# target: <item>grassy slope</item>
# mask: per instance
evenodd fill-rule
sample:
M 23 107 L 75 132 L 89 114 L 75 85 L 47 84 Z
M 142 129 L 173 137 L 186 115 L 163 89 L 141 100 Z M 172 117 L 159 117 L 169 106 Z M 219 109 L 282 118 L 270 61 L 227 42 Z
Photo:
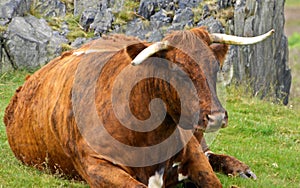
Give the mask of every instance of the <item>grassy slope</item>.
M 258 181 L 246 180 L 238 178 L 232 178 L 219 174 L 218 175 L 225 188 L 233 185 L 237 185 L 241 187 L 297 187 L 300 183 L 300 173 L 298 168 L 300 165 L 300 135 L 299 124 L 300 120 L 299 111 L 295 111 L 286 107 L 274 105 L 267 102 L 260 101 L 246 97 L 239 96 L 240 92 L 231 89 L 227 94 L 227 100 L 225 105 L 229 112 L 230 118 L 229 127 L 221 131 L 217 138 L 212 145 L 214 151 L 220 153 L 226 153 L 234 156 L 250 165 L 252 169 L 258 176 Z M 61 179 L 57 176 L 53 176 L 33 169 L 20 164 L 14 157 L 9 148 L 5 133 L 5 128 L 2 121 L 0 123 L 0 185 L 7 187 L 86 187 L 80 182 L 73 182 Z M 0 103 L 0 117 L 2 120 L 4 110 L 8 103 L 16 88 L 23 83 L 23 79 L 27 72 L 22 71 L 18 72 L 5 74 L 0 76 L 0 92 L 1 96 Z
M 233 184 L 243 187 L 296 187 L 300 185 L 300 170 L 297 168 L 300 164 L 300 134 L 299 125 L 300 119 L 299 112 L 283 107 L 254 99 L 238 97 L 237 93 L 228 97 L 229 102 L 225 103 L 230 115 L 229 127 L 221 131 L 214 143 L 213 142 L 212 148 L 220 153 L 226 153 L 234 156 L 247 163 L 258 176 L 258 181 L 243 180 L 239 178 L 229 178 L 222 175 L 219 176 L 225 188 Z

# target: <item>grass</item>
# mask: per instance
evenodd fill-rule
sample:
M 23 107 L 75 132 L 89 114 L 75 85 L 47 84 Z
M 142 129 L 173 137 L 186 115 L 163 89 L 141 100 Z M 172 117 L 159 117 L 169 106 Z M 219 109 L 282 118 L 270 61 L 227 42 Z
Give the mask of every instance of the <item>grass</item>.
M 300 6 L 300 4 L 299 0 L 286 0 L 286 4 L 285 5 L 290 7 L 295 6 Z
M 114 7 L 115 22 L 112 24 L 121 26 L 122 25 L 126 25 L 128 21 L 130 21 L 134 19 L 137 16 L 136 13 L 138 11 L 139 5 L 140 4 L 139 1 L 133 0 L 125 0 L 121 6 L 121 8 L 119 7 Z
M 3 31 L 4 33 L 7 29 L 7 26 L 1 26 L 0 24 L 0 35 Z
M 66 6 L 67 11 L 69 12 L 73 12 L 74 10 L 74 1 L 72 0 L 61 0 L 61 2 L 63 2 Z
M 67 23 L 68 27 L 69 32 L 68 32 L 67 36 L 66 36 L 70 43 L 74 41 L 77 38 L 81 37 L 90 38 L 94 37 L 94 33 L 90 31 L 86 31 L 80 24 L 80 16 L 74 16 L 72 12 L 73 12 L 73 4 L 69 2 L 71 0 L 64 0 L 64 2 L 68 8 L 69 13 L 68 11 L 65 17 L 47 17 L 45 18 L 48 24 L 53 30 L 61 32 L 61 28 L 63 23 Z M 38 18 L 42 18 L 42 17 L 36 10 L 33 4 L 30 9 L 30 14 L 33 15 Z M 6 28 L 4 27 L 0 27 L 0 31 Z
M 299 124 L 300 120 L 299 111 L 283 106 L 276 105 L 245 96 L 241 96 L 240 91 L 234 88 L 229 88 L 226 93 L 225 104 L 230 116 L 229 125 L 226 129 L 221 130 L 211 147 L 216 153 L 224 153 L 232 155 L 243 161 L 249 165 L 259 178 L 256 181 L 230 177 L 217 173 L 224 187 L 229 187 L 233 185 L 240 187 L 298 187 L 300 184 L 300 172 L 298 167 L 300 166 L 300 135 Z M 15 159 L 9 147 L 5 132 L 5 127 L 2 121 L 0 121 L 0 186 L 7 187 L 87 187 L 85 183 L 66 180 L 57 175 L 51 175 L 46 172 L 42 172 L 38 171 L 33 168 L 25 166 Z M 26 71 L 18 71 L 0 74 L 0 119 L 3 120 L 4 110 L 17 87 L 23 83 L 25 76 L 30 72 Z
M 234 14 L 234 7 L 228 7 L 224 9 L 219 9 L 217 5 L 217 1 L 215 0 L 205 0 L 196 7 L 194 8 L 192 8 L 192 10 L 194 14 L 194 23 L 198 23 L 199 21 L 203 19 L 203 9 L 204 5 L 208 5 L 210 12 L 211 15 L 209 16 L 212 16 L 220 21 L 222 25 L 226 28 L 227 26 L 227 22 L 228 20 L 233 18 Z
M 80 17 L 78 16 L 74 16 L 73 14 L 69 14 L 69 12 L 64 18 L 52 17 L 46 18 L 47 21 L 49 25 L 52 29 L 57 31 L 61 31 L 61 26 L 63 22 L 66 22 L 68 26 L 69 31 L 66 36 L 69 41 L 72 42 L 77 38 L 81 37 L 90 38 L 94 36 L 94 33 L 90 31 L 85 31 L 83 27 L 80 25 L 79 21 Z
M 281 106 L 258 100 L 254 98 L 244 97 L 240 97 L 238 92 L 228 93 L 226 107 L 229 112 L 229 127 L 220 131 L 220 133 L 212 146 L 213 150 L 219 153 L 224 153 L 232 155 L 243 161 L 249 165 L 258 177 L 258 181 L 246 180 L 239 178 L 232 178 L 219 174 L 218 175 L 225 188 L 234 185 L 241 187 L 298 187 L 300 184 L 300 170 L 296 167 L 300 165 L 300 133 L 299 126 L 300 118 L 299 111 L 291 109 L 287 107 Z
M 293 35 L 289 37 L 288 43 L 290 48 L 300 48 L 300 33 L 294 33 Z

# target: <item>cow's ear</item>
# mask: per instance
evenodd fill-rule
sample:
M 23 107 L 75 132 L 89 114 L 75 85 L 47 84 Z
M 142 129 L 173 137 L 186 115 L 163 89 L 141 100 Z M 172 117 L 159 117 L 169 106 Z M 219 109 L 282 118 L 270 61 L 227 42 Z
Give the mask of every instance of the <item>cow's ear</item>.
M 220 67 L 222 68 L 226 55 L 228 51 L 228 47 L 230 47 L 226 44 L 213 44 L 211 45 L 210 46 L 210 47 L 212 50 L 215 56 L 220 63 Z
M 125 50 L 127 54 L 132 60 L 143 50 L 151 44 L 143 43 L 135 43 L 137 44 L 133 44 L 126 47 Z

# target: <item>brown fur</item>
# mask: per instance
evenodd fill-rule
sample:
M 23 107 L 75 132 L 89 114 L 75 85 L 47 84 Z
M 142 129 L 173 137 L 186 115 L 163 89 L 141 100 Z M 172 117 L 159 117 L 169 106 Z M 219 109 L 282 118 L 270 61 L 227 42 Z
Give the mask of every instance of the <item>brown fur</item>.
M 228 45 L 224 44 L 214 44 L 210 45 L 210 47 L 213 51 L 220 64 L 220 66 L 222 69 L 223 65 L 228 49 Z
M 159 79 L 147 79 L 140 82 L 133 88 L 130 99 L 130 107 L 133 114 L 140 120 L 145 120 L 150 116 L 148 107 L 151 100 L 158 97 L 165 102 L 167 109 L 167 116 L 161 125 L 154 130 L 146 133 L 135 132 L 122 126 L 116 117 L 112 108 L 111 96 L 114 82 L 123 69 L 130 64 L 131 60 L 149 44 L 120 35 L 92 42 L 75 51 L 67 52 L 49 63 L 26 80 L 24 85 L 18 89 L 6 110 L 4 119 L 9 143 L 16 157 L 24 163 L 42 169 L 46 166 L 53 171 L 59 170 L 68 175 L 81 177 L 87 181 L 91 187 L 146 187 L 148 180 L 160 167 L 164 167 L 166 171 L 172 171 L 173 162 L 181 162 L 178 172 L 185 174 L 199 187 L 222 187 L 203 153 L 199 142 L 201 138 L 192 137 L 188 144 L 175 156 L 163 163 L 147 167 L 137 168 L 128 167 L 120 164 L 114 164 L 109 157 L 95 152 L 86 142 L 78 128 L 76 122 L 71 99 L 73 94 L 75 79 L 93 75 L 95 71 L 100 69 L 104 61 L 108 59 L 96 83 L 96 88 L 92 88 L 87 82 L 86 88 L 75 88 L 84 96 L 87 90 L 95 89 L 95 100 L 97 112 L 105 127 L 110 134 L 119 141 L 128 145 L 137 146 L 143 146 L 154 145 L 161 142 L 175 131 L 180 114 L 181 109 L 179 96 L 171 85 Z M 156 54 L 155 56 L 167 59 L 179 66 L 187 73 L 197 89 L 197 94 L 200 99 L 199 104 L 190 107 L 190 111 L 201 109 L 199 125 L 206 127 L 203 117 L 213 111 L 224 111 L 216 96 L 215 86 L 216 78 L 215 74 L 218 69 L 218 62 L 216 58 L 222 57 L 211 49 L 207 40 L 207 31 L 202 28 L 189 31 L 174 33 L 166 38 L 176 47 Z M 136 72 L 149 75 L 157 69 L 147 62 L 137 67 Z M 82 55 L 73 55 L 77 52 L 84 51 L 90 49 L 99 50 L 99 52 Z M 112 154 L 119 155 L 118 152 L 108 147 L 100 148 Z M 176 177 L 165 176 L 164 181 L 166 186 Z M 93 132 L 94 128 L 93 124 L 87 125 L 87 131 Z M 182 139 L 176 139 L 173 145 L 182 144 Z M 186 48 L 193 49 L 192 54 L 187 54 Z M 77 72 L 78 66 L 83 66 L 85 70 Z M 126 89 L 128 80 L 124 80 L 123 89 Z M 187 129 L 193 129 L 192 125 L 188 123 Z M 101 132 L 93 136 L 101 138 Z M 163 151 L 160 155 L 166 155 L 168 151 Z M 88 120 L 93 117 L 81 117 Z M 180 138 L 181 132 L 176 132 Z M 105 144 L 106 140 L 100 140 Z
M 214 154 L 210 154 L 209 159 L 211 165 L 215 171 L 222 172 L 226 174 L 236 176 L 240 174 L 238 173 L 245 172 L 250 168 L 247 165 L 238 160 L 231 156 L 226 155 Z

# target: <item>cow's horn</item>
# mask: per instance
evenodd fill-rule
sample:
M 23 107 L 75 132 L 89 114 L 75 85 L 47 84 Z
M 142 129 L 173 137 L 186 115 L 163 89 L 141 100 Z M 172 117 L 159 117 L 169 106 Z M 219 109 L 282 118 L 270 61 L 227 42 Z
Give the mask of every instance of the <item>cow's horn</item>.
M 135 66 L 140 64 L 149 57 L 154 54 L 160 51 L 167 49 L 169 46 L 169 42 L 167 41 L 163 41 L 161 42 L 157 42 L 144 49 L 144 50 L 139 53 L 131 63 L 131 64 Z
M 276 31 L 273 29 L 268 32 L 262 35 L 261 35 L 254 37 L 241 37 L 230 35 L 215 33 L 210 34 L 210 38 L 212 43 L 221 43 L 235 45 L 244 45 L 255 44 L 264 40 L 273 34 Z

